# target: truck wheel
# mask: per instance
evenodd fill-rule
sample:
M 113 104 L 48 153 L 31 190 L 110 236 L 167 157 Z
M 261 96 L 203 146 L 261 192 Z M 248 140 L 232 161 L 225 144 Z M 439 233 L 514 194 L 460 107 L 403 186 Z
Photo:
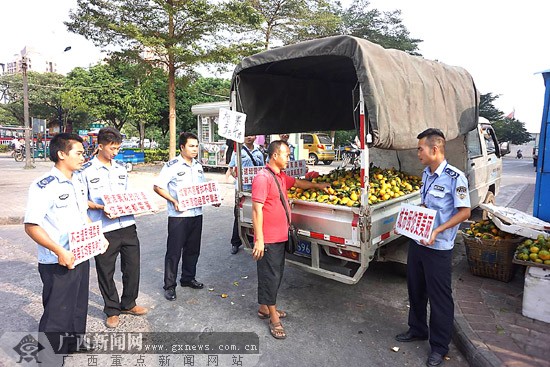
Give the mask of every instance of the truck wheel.
M 126 161 L 125 166 L 127 170 L 127 172 L 131 172 L 133 168 L 133 164 L 131 162 L 127 162 Z
M 489 191 L 488 191 L 485 199 L 484 202 L 486 204 L 490 203 L 491 204 L 495 205 L 496 200 L 493 192 Z M 482 218 L 483 220 L 487 220 L 488 218 L 488 212 L 485 210 L 483 210 L 482 213 Z
M 329 165 L 334 161 L 330 160 L 325 160 L 323 162 L 325 165 Z
M 309 160 L 313 162 L 313 165 L 317 165 L 319 161 L 319 160 L 316 154 L 314 153 L 310 153 L 309 156 Z

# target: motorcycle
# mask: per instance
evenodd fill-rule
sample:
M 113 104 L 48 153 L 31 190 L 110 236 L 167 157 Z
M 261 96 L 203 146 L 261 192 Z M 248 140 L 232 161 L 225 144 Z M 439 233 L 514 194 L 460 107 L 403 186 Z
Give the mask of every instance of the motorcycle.
M 12 154 L 16 162 L 22 162 L 26 157 L 26 152 L 24 147 L 20 147 L 22 148 L 14 149 L 14 150 Z M 31 157 L 33 157 L 33 162 L 34 160 L 34 150 L 32 146 L 31 149 Z
M 517 153 L 516 158 L 518 159 L 522 159 L 523 157 L 521 150 L 518 150 Z
M 357 165 L 361 163 L 359 161 L 361 152 L 359 148 L 355 143 L 350 141 L 344 148 L 344 149 L 341 154 L 341 158 L 343 162 L 342 165 L 344 166 L 348 164 Z

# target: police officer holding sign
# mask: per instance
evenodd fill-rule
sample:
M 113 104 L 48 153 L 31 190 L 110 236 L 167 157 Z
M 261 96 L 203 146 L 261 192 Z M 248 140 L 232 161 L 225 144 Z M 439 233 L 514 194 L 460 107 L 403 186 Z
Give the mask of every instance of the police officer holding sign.
M 205 286 L 196 280 L 196 267 L 200 253 L 200 248 L 202 231 L 203 213 L 202 207 L 198 207 L 186 209 L 180 208 L 178 200 L 178 190 L 184 187 L 206 182 L 202 165 L 196 160 L 199 146 L 198 138 L 194 133 L 182 132 L 179 137 L 180 155 L 165 164 L 160 173 L 154 186 L 154 191 L 163 198 L 167 200 L 168 218 L 168 229 L 167 248 L 165 258 L 164 283 L 164 295 L 167 300 L 172 301 L 176 300 L 176 281 L 180 257 L 182 262 L 182 271 L 180 281 L 181 286 L 196 289 L 201 289 Z
M 114 157 L 118 154 L 122 140 L 122 136 L 119 131 L 111 127 L 100 128 L 97 138 L 98 144 L 98 154 L 83 166 L 82 174 L 86 185 L 88 194 L 89 216 L 94 221 L 101 221 L 103 231 L 110 244 L 108 251 L 95 257 L 97 275 L 99 287 L 105 304 L 104 311 L 107 316 L 105 323 L 108 328 L 116 328 L 120 321 L 119 317 L 120 313 L 138 316 L 145 315 L 149 309 L 135 304 L 139 293 L 140 271 L 140 245 L 137 233 L 134 216 L 130 215 L 117 217 L 104 208 L 103 194 L 116 194 L 126 192 L 128 185 L 128 174 L 125 166 L 114 161 Z M 116 260 L 120 253 L 123 289 L 121 298 L 119 297 L 114 278 Z
M 433 232 L 429 240 L 418 243 L 412 240 L 408 250 L 407 271 L 407 281 L 410 307 L 408 320 L 409 330 L 395 337 L 398 342 L 408 342 L 428 339 L 432 350 L 426 362 L 426 366 L 438 366 L 443 362 L 443 358 L 448 352 L 451 339 L 454 315 L 454 305 L 451 286 L 452 262 L 452 251 L 459 224 L 470 217 L 470 204 L 468 183 L 464 173 L 449 164 L 445 158 L 445 136 L 439 129 L 430 128 L 416 136 L 419 140 L 417 154 L 421 163 L 426 166 L 423 172 L 421 195 L 423 206 L 437 211 Z M 430 314 L 429 327 L 427 321 L 427 305 L 430 301 Z
M 55 164 L 51 171 L 33 182 L 29 189 L 28 202 L 24 220 L 26 233 L 38 244 L 38 268 L 43 285 L 42 292 L 44 311 L 39 323 L 39 332 L 45 333 L 54 351 L 59 354 L 65 354 L 76 351 L 80 347 L 76 343 L 78 336 L 85 334 L 87 317 L 89 286 L 89 261 L 85 261 L 75 266 L 75 257 L 70 250 L 68 233 L 81 228 L 90 221 L 87 215 L 87 195 L 86 188 L 78 171 L 84 162 L 84 150 L 81 139 L 77 134 L 62 133 L 55 136 L 50 143 L 50 158 Z M 60 338 L 61 334 L 74 336 L 74 338 Z M 109 243 L 105 239 L 105 251 Z

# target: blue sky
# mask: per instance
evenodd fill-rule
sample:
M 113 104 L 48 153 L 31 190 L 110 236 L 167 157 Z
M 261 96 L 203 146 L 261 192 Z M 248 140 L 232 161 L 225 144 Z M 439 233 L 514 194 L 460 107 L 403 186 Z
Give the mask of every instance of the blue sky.
M 507 2 L 495 0 L 463 0 L 459 1 L 423 0 L 371 0 L 371 8 L 386 10 L 401 9 L 403 21 L 413 37 L 423 39 L 419 49 L 424 57 L 463 67 L 471 73 L 481 93 L 491 93 L 501 95 L 495 105 L 507 114 L 515 109 L 515 117 L 526 124 L 527 131 L 536 132 L 540 131 L 544 88 L 542 76 L 533 74 L 539 71 L 550 69 L 550 49 L 544 40 L 546 18 L 550 12 L 550 1 L 526 0 L 519 2 Z M 41 0 L 18 0 L 4 3 L 2 8 L 3 20 L 0 24 L 2 39 L 0 50 L 0 62 L 7 62 L 27 44 L 57 61 L 59 71 L 65 72 L 77 66 L 88 66 L 97 62 L 101 57 L 101 52 L 82 37 L 68 32 L 63 24 L 68 18 L 69 9 L 76 7 L 76 0 L 57 0 L 48 2 Z M 71 51 L 63 53 L 65 46 L 72 46 Z M 346 7 L 351 0 L 341 0 Z

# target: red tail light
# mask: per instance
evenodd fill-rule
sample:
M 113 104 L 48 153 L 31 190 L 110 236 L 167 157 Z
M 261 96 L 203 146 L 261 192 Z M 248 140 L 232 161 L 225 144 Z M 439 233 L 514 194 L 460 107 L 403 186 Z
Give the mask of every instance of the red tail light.
M 323 144 L 318 144 L 317 146 L 319 149 L 323 149 L 324 151 L 325 147 Z
M 329 248 L 329 253 L 336 256 L 345 257 L 350 259 L 357 260 L 359 259 L 359 254 L 356 252 L 345 250 L 340 249 L 332 247 Z

